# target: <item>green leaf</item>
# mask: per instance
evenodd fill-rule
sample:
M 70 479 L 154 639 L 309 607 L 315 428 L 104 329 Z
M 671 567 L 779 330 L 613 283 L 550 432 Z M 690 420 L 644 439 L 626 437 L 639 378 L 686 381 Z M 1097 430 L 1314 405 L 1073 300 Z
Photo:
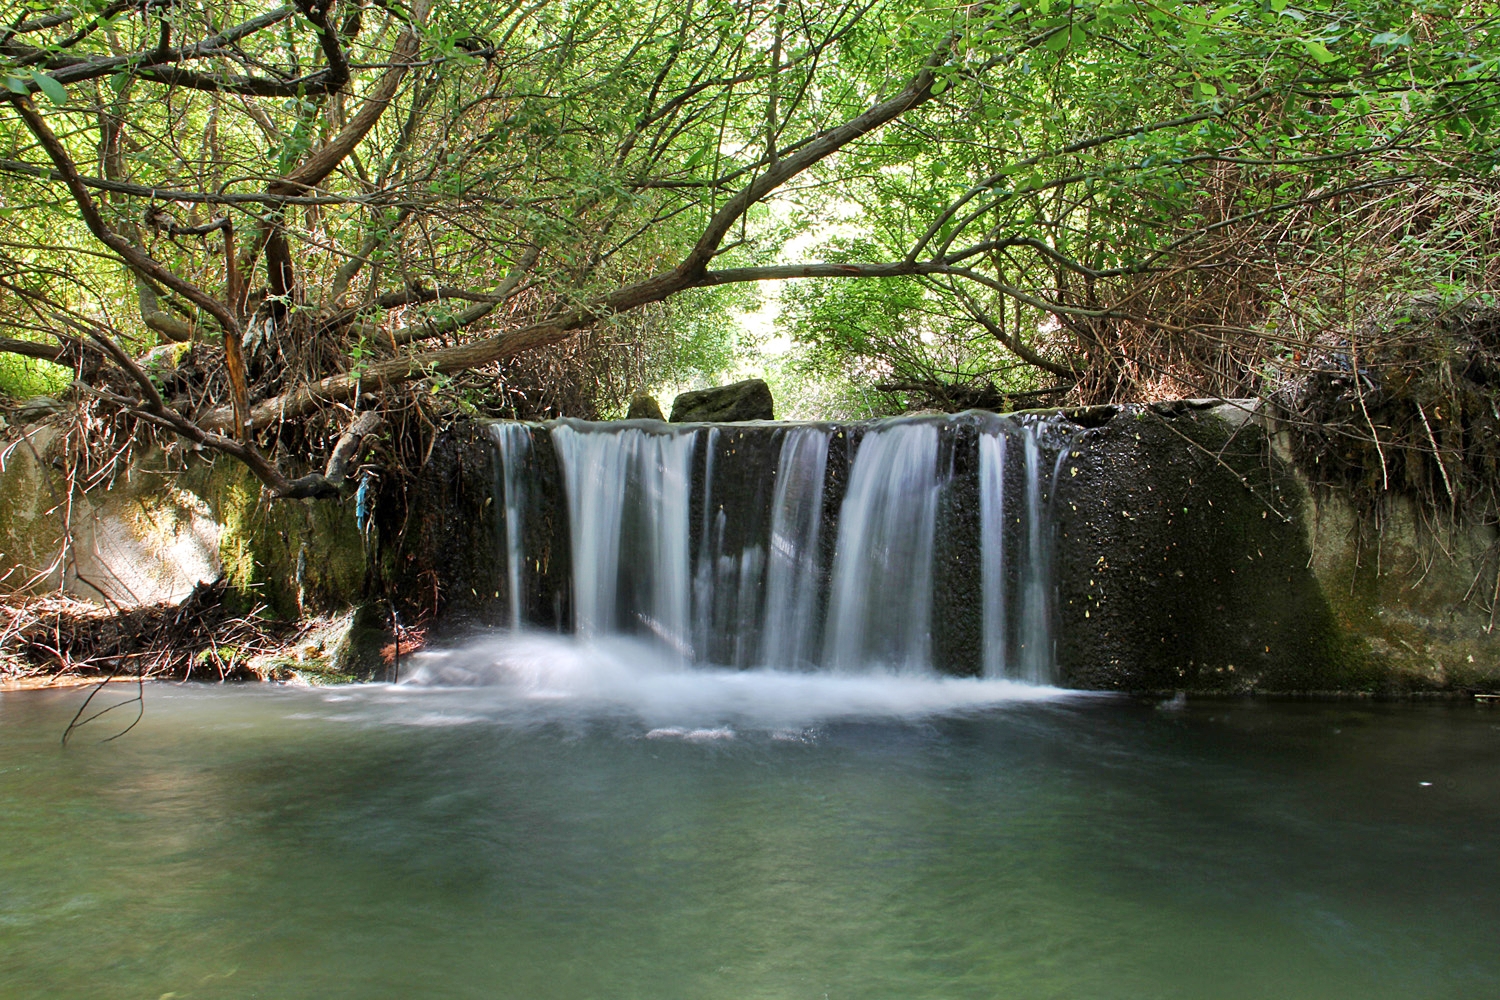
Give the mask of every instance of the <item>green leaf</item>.
M 1383 32 L 1374 36 L 1371 41 L 1372 46 L 1404 47 L 1412 45 L 1412 36 L 1408 33 Z
M 1320 64 L 1326 64 L 1337 61 L 1339 57 L 1330 52 L 1323 43 L 1309 39 L 1303 39 L 1302 43 L 1307 52 Z
M 49 75 L 34 70 L 32 76 L 38 88 L 56 105 L 60 106 L 65 104 L 69 98 L 65 86 Z
M 14 76 L 8 76 L 5 82 L 8 89 L 13 93 L 25 96 L 28 92 L 28 88 L 24 80 Z

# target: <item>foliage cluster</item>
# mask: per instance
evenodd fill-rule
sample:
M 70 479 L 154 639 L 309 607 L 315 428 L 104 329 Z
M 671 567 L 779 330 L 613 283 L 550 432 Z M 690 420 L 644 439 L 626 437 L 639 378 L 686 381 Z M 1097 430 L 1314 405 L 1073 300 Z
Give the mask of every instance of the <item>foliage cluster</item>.
M 87 405 L 123 414 L 122 433 L 149 424 L 246 461 L 274 491 L 300 496 L 277 468 L 277 450 L 313 455 L 331 448 L 353 410 L 381 410 L 393 425 L 384 462 L 401 466 L 452 412 L 611 415 L 640 387 L 707 378 L 744 360 L 735 318 L 760 282 L 783 282 L 781 328 L 796 346 L 775 368 L 784 382 L 805 373 L 878 411 L 1066 398 L 1087 402 L 1171 395 L 1256 395 L 1312 376 L 1390 295 L 1434 290 L 1454 302 L 1496 288 L 1497 5 L 1463 0 L 1107 0 L 948 4 L 930 0 L 624 0 L 612 4 L 339 0 L 175 0 L 163 3 L 81 0 L 65 8 L 30 0 L 0 30 L 0 351 L 71 366 Z M 149 376 L 134 361 L 161 340 L 194 342 L 193 361 L 172 378 Z

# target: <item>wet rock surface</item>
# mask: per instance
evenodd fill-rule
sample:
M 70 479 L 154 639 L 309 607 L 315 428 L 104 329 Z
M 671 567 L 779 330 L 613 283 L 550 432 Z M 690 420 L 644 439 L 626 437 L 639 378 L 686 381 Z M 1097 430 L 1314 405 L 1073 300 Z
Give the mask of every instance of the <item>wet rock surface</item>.
M 1360 688 L 1374 679 L 1341 636 L 1311 566 L 1305 523 L 1311 511 L 1289 468 L 1272 454 L 1263 431 L 1249 423 L 1236 428 L 1209 410 L 1127 407 L 1107 421 L 1083 429 L 1063 458 L 1054 510 L 1057 532 L 1057 653 L 1064 684 L 1075 687 L 1136 690 L 1328 690 Z
M 1477 607 L 1461 605 L 1462 591 L 1482 565 L 1487 535 L 1467 540 L 1467 558 L 1444 567 L 1424 558 L 1415 526 L 1387 523 L 1387 561 L 1378 569 L 1349 512 L 1333 497 L 1314 498 L 1249 405 L 1196 400 L 1152 405 L 1030 412 L 1010 418 L 1047 426 L 1045 498 L 1055 562 L 1051 612 L 1059 683 L 1090 689 L 1216 693 L 1493 690 L 1500 685 L 1500 648 Z M 943 671 L 967 676 L 982 671 L 977 447 L 983 416 L 941 418 L 940 497 L 934 546 L 931 659 Z M 722 558 L 768 545 L 768 505 L 787 424 L 709 428 L 699 436 L 692 463 L 693 508 L 710 507 L 713 514 L 690 527 L 694 572 L 721 565 Z M 539 427 L 535 454 L 528 549 L 546 553 L 547 571 L 530 577 L 526 604 L 537 620 L 565 630 L 569 621 L 566 500 L 555 460 Z M 484 526 L 437 528 L 426 548 L 446 598 L 468 623 L 494 619 L 504 599 L 496 520 L 491 513 Z M 830 428 L 818 562 L 825 576 L 831 565 L 850 471 L 869 423 Z M 457 450 L 469 471 L 455 480 L 445 458 L 433 467 L 451 483 L 430 501 L 472 506 L 496 475 L 482 431 Z M 725 661 L 739 631 L 756 625 L 752 606 L 708 620 L 705 647 Z

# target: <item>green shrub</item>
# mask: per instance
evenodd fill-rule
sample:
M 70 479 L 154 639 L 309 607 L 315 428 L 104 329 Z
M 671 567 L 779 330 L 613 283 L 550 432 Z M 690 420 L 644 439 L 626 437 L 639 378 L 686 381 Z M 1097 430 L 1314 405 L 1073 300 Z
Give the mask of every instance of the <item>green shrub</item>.
M 46 361 L 28 358 L 12 354 L 0 354 L 0 395 L 20 401 L 37 396 L 58 396 L 64 392 L 75 376 L 71 369 Z

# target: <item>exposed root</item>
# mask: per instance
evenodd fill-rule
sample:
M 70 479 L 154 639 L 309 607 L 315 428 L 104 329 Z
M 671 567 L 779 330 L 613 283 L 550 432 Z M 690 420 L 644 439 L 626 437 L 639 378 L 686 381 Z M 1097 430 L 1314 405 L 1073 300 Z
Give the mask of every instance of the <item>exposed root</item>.
M 1293 444 L 1304 468 L 1313 471 L 1318 484 L 1347 489 L 1362 509 L 1371 513 L 1391 491 L 1415 498 L 1424 509 L 1447 510 L 1475 523 L 1500 522 L 1500 410 L 1496 403 L 1500 380 L 1500 309 L 1473 305 L 1446 306 L 1436 302 L 1419 302 L 1373 321 L 1365 335 L 1382 347 L 1355 355 L 1351 345 L 1332 343 L 1317 351 L 1319 366 L 1275 400 L 1293 432 Z

